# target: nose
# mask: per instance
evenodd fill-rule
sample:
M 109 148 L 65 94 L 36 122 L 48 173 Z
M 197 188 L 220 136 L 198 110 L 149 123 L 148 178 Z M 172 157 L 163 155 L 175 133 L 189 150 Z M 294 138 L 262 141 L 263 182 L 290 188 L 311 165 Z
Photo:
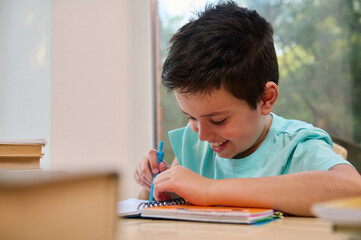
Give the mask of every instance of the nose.
M 200 125 L 199 123 L 198 128 L 198 138 L 202 141 L 207 141 L 205 140 L 209 139 L 210 133 L 211 133 L 210 129 L 206 126 L 204 125 Z

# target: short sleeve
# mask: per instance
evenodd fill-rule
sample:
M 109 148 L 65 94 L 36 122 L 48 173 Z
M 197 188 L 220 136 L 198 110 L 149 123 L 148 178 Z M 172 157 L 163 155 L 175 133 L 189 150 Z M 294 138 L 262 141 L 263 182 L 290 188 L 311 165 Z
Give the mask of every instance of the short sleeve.
M 347 164 L 352 166 L 349 162 L 344 159 L 341 155 L 335 153 L 331 144 L 323 139 L 317 138 L 313 139 L 306 139 L 298 144 L 294 151 L 291 164 L 290 164 L 288 173 L 300 172 L 301 171 L 323 170 L 327 170 L 339 164 Z

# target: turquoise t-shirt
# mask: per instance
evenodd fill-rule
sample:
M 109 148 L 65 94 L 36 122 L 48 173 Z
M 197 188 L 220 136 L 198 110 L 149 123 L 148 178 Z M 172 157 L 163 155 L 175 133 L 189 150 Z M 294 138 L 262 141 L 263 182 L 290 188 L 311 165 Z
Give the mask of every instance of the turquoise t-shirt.
M 273 118 L 272 123 L 266 138 L 259 148 L 249 156 L 239 159 L 227 159 L 219 157 L 211 148 L 208 142 L 199 140 L 198 134 L 191 130 L 189 123 L 186 127 L 174 130 L 169 132 L 170 140 L 176 157 L 177 157 L 179 164 L 201 175 L 211 179 L 242 178 L 273 176 L 313 170 L 327 170 L 336 165 L 341 164 L 351 164 L 333 151 L 332 141 L 329 135 L 321 129 L 317 128 L 310 124 L 296 120 L 287 120 L 272 113 L 270 114 Z

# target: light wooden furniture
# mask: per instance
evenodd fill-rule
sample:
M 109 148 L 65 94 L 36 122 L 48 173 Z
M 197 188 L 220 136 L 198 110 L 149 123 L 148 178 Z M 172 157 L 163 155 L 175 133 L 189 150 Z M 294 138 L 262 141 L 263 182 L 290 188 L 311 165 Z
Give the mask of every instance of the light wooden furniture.
M 337 240 L 350 239 L 349 233 L 341 232 L 333 232 L 331 223 L 317 218 L 291 217 L 287 217 L 262 225 L 251 225 L 231 224 L 209 223 L 195 222 L 168 220 L 134 219 L 127 219 L 119 218 L 118 221 L 117 235 L 116 240 L 126 240 L 135 239 L 158 240 L 185 239 L 190 240 L 194 239 L 201 240 L 232 240 L 236 239 L 265 240 L 280 240 L 284 239 L 301 240 L 307 239 L 308 240 Z
M 344 159 L 347 159 L 347 150 L 343 147 L 340 145 L 336 143 L 333 143 L 334 151 L 336 154 L 340 154 Z
M 347 150 L 347 159 L 358 171 L 361 175 L 361 145 L 352 141 L 351 141 L 336 137 L 332 136 L 333 143 L 336 143 L 341 146 Z

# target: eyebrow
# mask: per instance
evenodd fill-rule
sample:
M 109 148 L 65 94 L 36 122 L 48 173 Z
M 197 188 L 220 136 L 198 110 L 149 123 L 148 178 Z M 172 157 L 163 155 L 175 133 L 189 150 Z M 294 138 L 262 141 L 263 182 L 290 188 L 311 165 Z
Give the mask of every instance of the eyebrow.
M 226 109 L 225 111 L 221 111 L 209 113 L 210 114 L 201 115 L 201 117 L 211 117 L 219 115 L 222 115 L 228 113 L 228 112 Z M 185 114 L 191 116 L 191 115 L 187 113 L 182 110 L 181 111 Z

